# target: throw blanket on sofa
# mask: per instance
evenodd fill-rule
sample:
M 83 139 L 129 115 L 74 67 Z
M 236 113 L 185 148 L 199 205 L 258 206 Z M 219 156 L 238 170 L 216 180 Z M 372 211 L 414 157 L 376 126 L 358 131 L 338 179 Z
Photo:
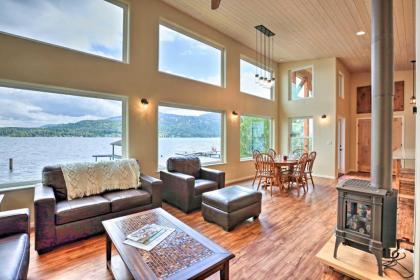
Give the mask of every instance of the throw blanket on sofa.
M 135 159 L 128 159 L 126 160 L 105 161 L 96 163 L 88 163 L 90 162 L 81 163 L 63 164 L 61 167 L 66 185 L 68 200 L 102 193 L 109 190 L 118 190 L 136 188 L 140 185 L 139 179 L 140 175 L 139 165 Z

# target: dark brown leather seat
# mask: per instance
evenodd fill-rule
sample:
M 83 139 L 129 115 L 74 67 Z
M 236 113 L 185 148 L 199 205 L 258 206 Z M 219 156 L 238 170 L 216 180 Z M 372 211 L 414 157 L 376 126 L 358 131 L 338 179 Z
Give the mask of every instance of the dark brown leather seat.
M 30 254 L 29 222 L 30 221 L 28 209 L 19 209 L 21 210 L 16 210 L 0 212 L 0 279 L 26 279 L 28 271 Z
M 104 232 L 102 224 L 103 220 L 114 218 L 158 207 L 161 207 L 162 197 L 162 181 L 158 179 L 141 174 L 140 178 L 141 186 L 135 189 L 107 192 L 100 195 L 91 196 L 67 201 L 67 190 L 62 172 L 60 166 L 50 166 L 43 169 L 43 183 L 36 185 L 35 190 L 34 204 L 35 212 L 35 249 L 40 253 L 48 251 L 59 245 Z
M 141 205 L 146 205 L 151 203 L 152 199 L 151 194 L 145 191 L 141 190 L 130 190 L 111 192 L 101 195 L 110 202 L 111 206 L 111 212 L 117 212 L 129 209 Z
M 202 200 L 202 213 L 203 217 L 206 221 L 213 222 L 223 227 L 227 231 L 229 231 L 237 225 L 247 219 L 252 217 L 257 218 L 261 212 L 261 204 L 262 194 L 259 192 L 239 186 L 232 186 L 226 188 L 204 193 Z
M 160 177 L 163 182 L 163 199 L 167 202 L 181 209 L 186 213 L 190 212 L 201 207 L 202 194 L 206 192 L 222 188 L 225 186 L 225 173 L 222 171 L 205 168 L 201 167 L 200 159 L 197 157 L 188 156 L 184 157 L 170 157 L 167 161 L 167 171 L 160 171 Z
M 99 216 L 103 214 L 109 213 L 111 208 L 110 201 L 101 196 L 90 196 L 68 201 L 66 200 L 57 202 L 56 207 L 56 224 L 60 225 L 89 218 L 92 217 Z

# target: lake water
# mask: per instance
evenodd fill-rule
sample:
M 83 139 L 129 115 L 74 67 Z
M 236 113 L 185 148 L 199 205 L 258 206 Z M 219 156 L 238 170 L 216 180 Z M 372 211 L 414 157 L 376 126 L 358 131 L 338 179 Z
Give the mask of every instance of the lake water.
M 91 161 L 96 161 L 91 155 L 106 154 L 112 154 L 111 143 L 121 138 L 105 137 L 9 137 L 0 137 L 0 185 L 5 184 L 18 182 L 40 180 L 42 168 L 47 165 L 70 162 Z M 159 167 L 166 167 L 166 158 L 177 153 L 209 152 L 213 149 L 220 151 L 220 138 L 159 138 Z M 218 158 L 199 157 L 203 163 L 216 162 L 221 159 Z M 14 164 L 13 172 L 9 172 L 9 158 L 13 158 Z M 116 154 L 121 154 L 121 149 L 116 146 Z

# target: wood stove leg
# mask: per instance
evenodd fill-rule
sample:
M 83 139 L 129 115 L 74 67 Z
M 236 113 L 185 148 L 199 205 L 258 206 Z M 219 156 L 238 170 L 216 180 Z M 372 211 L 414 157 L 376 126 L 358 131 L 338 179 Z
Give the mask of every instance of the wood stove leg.
M 341 237 L 337 237 L 336 235 L 336 239 L 334 251 L 334 258 L 337 258 L 337 254 L 339 245 L 342 243 L 342 239 Z
M 381 249 L 380 251 L 378 250 L 372 250 L 372 254 L 374 254 L 376 258 L 377 262 L 378 270 L 378 274 L 381 276 L 383 276 L 383 269 L 382 262 L 382 258 L 383 254 Z

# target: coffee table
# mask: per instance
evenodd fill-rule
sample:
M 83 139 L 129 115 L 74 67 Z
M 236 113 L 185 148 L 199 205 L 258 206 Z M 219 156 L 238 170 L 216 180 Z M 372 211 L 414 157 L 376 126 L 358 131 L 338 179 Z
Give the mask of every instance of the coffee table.
M 106 232 L 106 254 L 107 266 L 115 279 L 203 279 L 219 271 L 221 279 L 229 279 L 229 260 L 235 257 L 233 254 L 218 245 L 182 222 L 161 208 L 154 209 L 102 222 Z M 176 229 L 176 230 L 150 251 L 141 250 L 129 245 L 123 244 L 128 234 L 147 224 L 153 223 Z M 112 245 L 114 245 L 118 253 L 117 255 L 111 256 Z

